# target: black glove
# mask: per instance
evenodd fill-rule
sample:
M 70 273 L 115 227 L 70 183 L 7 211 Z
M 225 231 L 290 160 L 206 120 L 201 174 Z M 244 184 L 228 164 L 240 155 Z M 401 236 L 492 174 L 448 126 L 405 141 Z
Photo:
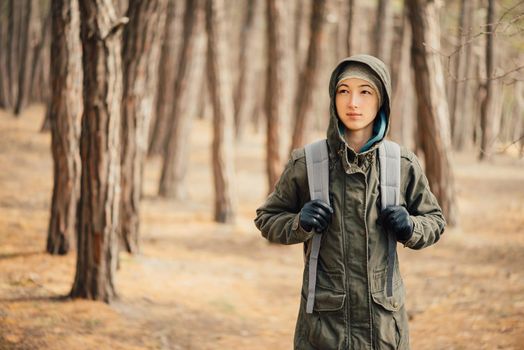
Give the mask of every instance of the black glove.
M 333 210 L 328 204 L 318 199 L 307 202 L 300 211 L 299 218 L 300 226 L 305 230 L 310 232 L 313 228 L 318 233 L 324 232 L 330 223 Z
M 414 225 L 406 208 L 402 206 L 390 206 L 381 211 L 379 219 L 379 223 L 387 229 L 391 230 L 396 236 L 396 240 L 403 242 L 407 241 L 412 237 Z

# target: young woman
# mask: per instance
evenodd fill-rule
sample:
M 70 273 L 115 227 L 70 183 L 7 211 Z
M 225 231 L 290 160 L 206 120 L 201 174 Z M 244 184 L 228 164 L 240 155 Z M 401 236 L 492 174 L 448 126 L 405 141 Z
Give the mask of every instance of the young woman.
M 264 237 L 273 242 L 285 244 L 305 243 L 306 256 L 311 252 L 311 240 L 315 233 L 322 233 L 318 262 L 313 313 L 305 313 L 308 283 L 308 258 L 304 271 L 301 303 L 295 331 L 294 349 L 409 349 L 408 320 L 404 304 L 405 293 L 398 262 L 394 266 L 391 297 L 386 294 L 388 247 L 388 231 L 407 248 L 420 249 L 437 242 L 444 230 L 445 221 L 436 199 L 431 192 L 426 178 L 414 154 L 401 146 L 401 159 L 400 204 L 380 210 L 380 165 L 378 161 L 378 147 L 388 132 L 391 95 L 390 75 L 383 62 L 373 56 L 357 55 L 342 60 L 333 71 L 329 86 L 331 101 L 327 139 L 329 158 L 329 189 L 331 206 L 319 200 L 310 200 L 304 148 L 294 151 L 274 191 L 257 211 L 255 223 Z

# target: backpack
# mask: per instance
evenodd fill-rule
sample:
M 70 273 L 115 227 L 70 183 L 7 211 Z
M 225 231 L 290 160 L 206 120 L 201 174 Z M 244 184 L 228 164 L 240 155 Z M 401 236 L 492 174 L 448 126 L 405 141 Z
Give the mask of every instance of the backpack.
M 392 141 L 383 140 L 379 147 L 380 183 L 381 210 L 392 205 L 398 205 L 400 198 L 400 146 Z M 306 163 L 309 189 L 311 200 L 318 199 L 322 200 L 330 205 L 329 192 L 329 158 L 327 146 L 327 140 L 324 139 L 305 146 Z M 312 313 L 314 304 L 318 259 L 320 248 L 322 234 L 316 233 L 312 239 L 312 243 L 309 259 L 309 274 L 308 293 L 306 307 L 306 313 Z M 393 233 L 387 232 L 388 238 L 388 255 L 386 289 L 387 298 L 392 296 L 392 281 L 396 256 L 396 238 Z

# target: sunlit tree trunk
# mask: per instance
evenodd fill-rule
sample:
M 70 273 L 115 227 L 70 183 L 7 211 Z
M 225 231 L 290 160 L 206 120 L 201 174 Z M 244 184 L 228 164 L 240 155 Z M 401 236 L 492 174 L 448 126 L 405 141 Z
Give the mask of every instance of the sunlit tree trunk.
M 356 16 L 358 9 L 359 4 L 359 0 L 346 0 L 348 3 L 349 9 L 347 21 L 348 22 L 347 33 L 347 37 L 346 41 L 347 45 L 348 56 L 356 54 L 359 50 L 359 40 L 360 36 L 358 34 L 358 21 L 356 20 L 357 16 Z
M 45 85 L 48 79 L 42 79 L 48 72 L 45 65 L 48 63 L 49 51 L 48 47 L 51 40 L 50 30 L 52 17 L 50 8 L 44 8 L 40 7 L 40 12 L 39 16 L 42 17 L 41 24 L 35 29 L 37 32 L 34 36 L 36 41 L 37 41 L 33 49 L 32 62 L 30 65 L 30 73 L 28 95 L 29 102 L 47 102 L 48 91 L 48 87 Z
M 7 52 L 8 54 L 7 45 L 8 40 L 7 33 L 7 19 L 8 15 L 7 12 L 7 8 L 8 0 L 0 0 L 0 67 L 0 108 L 8 108 L 10 105 L 10 94 L 8 77 L 7 66 Z
M 158 74 L 158 83 L 155 118 L 152 125 L 148 151 L 148 156 L 161 155 L 164 150 L 168 133 L 168 127 L 172 105 L 175 97 L 173 87 L 175 83 L 178 50 L 180 38 L 178 34 L 178 28 L 182 26 L 179 23 L 181 18 L 179 18 L 183 8 L 183 2 L 178 2 L 175 0 L 168 0 L 165 28 Z
M 237 138 L 241 138 L 243 134 L 246 121 L 249 116 L 248 113 L 253 110 L 253 106 L 255 98 L 256 89 L 254 87 L 258 85 L 255 80 L 255 66 L 256 62 L 255 51 L 256 41 L 255 22 L 256 18 L 255 13 L 257 0 L 249 0 L 246 5 L 246 12 L 244 22 L 241 31 L 240 43 L 239 78 L 236 84 L 234 97 L 235 119 L 235 129 Z
M 455 149 L 460 150 L 471 144 L 471 137 L 473 125 L 471 106 L 473 98 L 472 94 L 473 90 L 471 78 L 474 74 L 473 53 L 473 45 L 468 42 L 472 36 L 471 32 L 473 27 L 473 15 L 474 1 L 469 1 L 463 0 L 460 14 L 462 26 L 461 51 L 459 52 L 461 65 L 457 71 L 456 76 L 457 80 L 455 110 L 454 108 L 452 119 L 452 141 Z
M 52 89 L 50 106 L 51 138 L 52 142 L 51 146 L 54 164 L 54 183 L 46 251 L 52 254 L 66 254 L 75 242 L 76 212 L 80 187 L 80 163 L 79 142 L 82 111 L 82 68 L 80 38 L 80 22 L 78 4 L 76 0 L 52 0 L 52 43 L 51 71 Z
M 375 46 L 374 51 L 377 57 L 383 61 L 388 66 L 390 65 L 390 61 L 393 37 L 393 1 L 389 0 L 378 0 L 377 17 L 377 21 L 375 27 L 374 38 L 375 38 L 374 42 Z
M 483 100 L 481 102 L 481 140 L 480 145 L 479 160 L 484 160 L 490 158 L 492 152 L 494 139 L 493 130 L 493 84 L 494 50 L 494 35 L 493 31 L 495 27 L 494 20 L 495 12 L 495 8 L 494 0 L 488 0 L 488 5 L 486 21 L 486 49 L 485 47 L 486 80 L 484 85 L 485 93 Z
M 159 196 L 181 199 L 185 198 L 187 194 L 187 185 L 185 181 L 189 150 L 189 136 L 196 107 L 202 87 L 201 82 L 204 69 L 205 46 L 204 37 L 204 9 L 202 0 L 186 0 L 186 7 L 184 19 L 182 48 L 180 47 L 176 76 L 173 89 L 173 99 L 170 104 L 170 111 L 167 123 L 167 142 L 163 159 L 159 189 Z
M 282 0 L 266 0 L 267 10 L 267 49 L 268 53 L 266 86 L 265 99 L 265 112 L 267 121 L 266 134 L 266 166 L 268 178 L 268 191 L 271 193 L 280 174 L 281 169 L 279 123 L 285 111 L 284 101 L 281 98 L 281 93 L 284 87 L 283 82 L 284 77 L 283 44 L 282 33 L 283 27 Z
M 122 83 L 121 40 L 121 25 L 126 22 L 124 18 L 118 20 L 111 0 L 81 0 L 80 4 L 81 32 L 84 77 L 83 82 L 83 93 L 84 109 L 80 144 L 82 166 L 80 203 L 77 220 L 78 224 L 77 259 L 75 278 L 70 295 L 76 297 L 110 302 L 116 295 L 114 280 L 116 270 L 118 249 L 117 232 L 119 221 L 120 193 L 120 163 L 121 159 L 120 144 Z
M 402 16 L 401 32 L 397 47 L 398 55 L 395 59 L 397 67 L 394 82 L 392 103 L 391 110 L 391 125 L 390 130 L 392 139 L 406 146 L 410 144 L 412 137 L 409 128 L 410 123 L 408 119 L 413 118 L 413 113 L 411 113 L 413 96 L 409 98 L 412 92 L 411 65 L 411 29 L 408 20 L 406 10 Z
M 144 162 L 148 146 L 149 126 L 152 115 L 154 111 L 160 53 L 161 38 L 165 18 L 166 0 L 130 0 L 127 15 L 129 22 L 124 28 L 122 57 L 123 65 L 122 125 L 122 136 L 121 140 L 122 150 L 121 176 L 120 236 L 125 250 L 131 253 L 137 253 L 139 249 L 139 214 Z
M 206 24 L 208 39 L 207 66 L 207 73 L 209 77 L 209 83 L 210 95 L 213 107 L 213 136 L 212 151 L 215 192 L 215 221 L 224 223 L 234 221 L 236 212 L 234 190 L 233 186 L 234 178 L 233 125 L 233 108 L 232 87 L 228 65 L 226 41 L 224 26 L 224 4 L 222 0 L 207 0 L 206 15 Z
M 303 146 L 305 133 L 309 123 L 309 117 L 312 105 L 313 94 L 317 72 L 317 68 L 319 60 L 321 44 L 321 39 L 324 23 L 324 16 L 326 4 L 326 0 L 315 0 L 313 3 L 310 25 L 310 38 L 306 65 L 302 71 L 299 79 L 300 87 L 297 91 L 295 100 L 296 104 L 296 112 L 294 120 L 294 129 L 291 147 L 293 149 Z
M 454 178 L 450 160 L 451 142 L 450 137 L 449 114 L 446 97 L 443 69 L 439 54 L 440 44 L 440 31 L 438 19 L 438 14 L 435 2 L 426 0 L 407 0 L 412 31 L 412 58 L 418 102 L 418 131 L 425 160 L 426 172 L 432 191 L 438 199 L 448 223 L 452 225 L 457 224 L 457 217 Z
M 27 91 L 29 87 L 28 78 L 29 63 L 32 59 L 32 48 L 30 44 L 31 26 L 35 26 L 32 23 L 35 19 L 33 14 L 33 5 L 31 0 L 26 0 L 23 6 L 22 18 L 20 30 L 20 43 L 18 75 L 17 94 L 14 110 L 14 115 L 19 115 L 26 103 Z
M 8 91 L 7 95 L 9 104 L 8 107 L 13 107 L 16 101 L 17 79 L 16 72 L 18 72 L 19 67 L 18 63 L 19 58 L 18 54 L 19 52 L 18 48 L 20 41 L 19 35 L 20 23 L 19 18 L 23 8 L 23 1 L 7 0 L 7 46 L 6 50 L 7 62 L 7 85 Z

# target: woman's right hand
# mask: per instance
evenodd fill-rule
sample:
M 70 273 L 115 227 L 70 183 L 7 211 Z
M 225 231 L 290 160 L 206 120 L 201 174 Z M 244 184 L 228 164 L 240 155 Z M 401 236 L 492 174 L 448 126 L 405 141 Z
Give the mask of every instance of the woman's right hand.
M 329 205 L 323 201 L 316 199 L 308 202 L 304 205 L 299 214 L 299 218 L 300 226 L 308 232 L 315 228 L 315 232 L 320 233 L 326 230 L 331 220 L 331 217 L 333 213 L 333 209 Z

